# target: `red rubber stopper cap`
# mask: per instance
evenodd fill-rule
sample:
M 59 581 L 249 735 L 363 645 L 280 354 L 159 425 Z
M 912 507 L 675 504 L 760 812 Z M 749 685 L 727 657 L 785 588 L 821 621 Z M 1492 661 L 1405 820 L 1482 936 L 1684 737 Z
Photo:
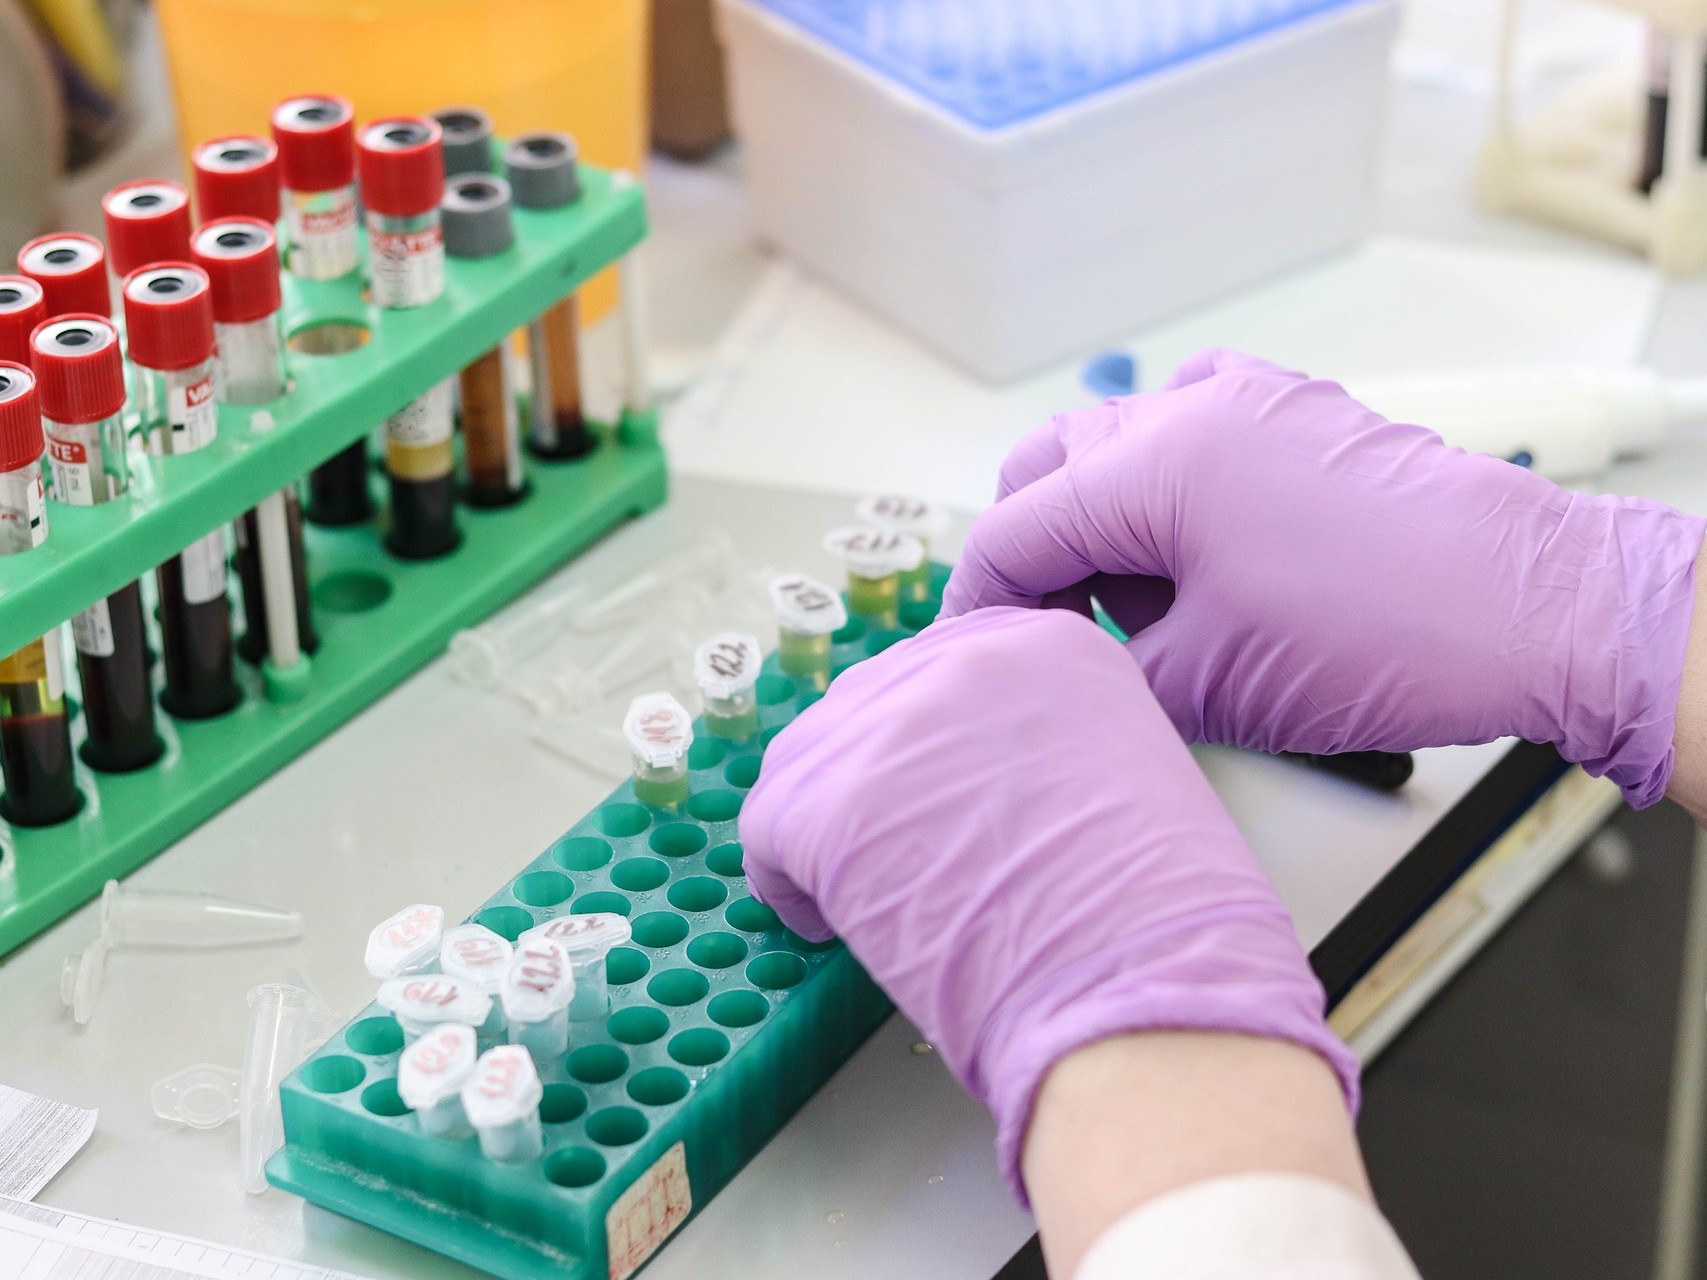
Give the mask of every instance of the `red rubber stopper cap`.
M 212 139 L 196 149 L 193 157 L 197 211 L 202 222 L 228 217 L 249 217 L 276 224 L 281 209 L 278 149 L 273 141 L 248 134 Z
M 187 259 L 191 229 L 188 192 L 181 184 L 166 180 L 144 180 L 122 184 L 108 192 L 103 201 L 108 249 L 115 271 L 121 278 L 145 266 L 164 261 L 182 261 Z
M 99 240 L 83 234 L 66 232 L 40 237 L 27 242 L 19 252 L 17 261 L 20 272 L 36 281 L 43 289 L 48 318 L 73 313 L 92 313 L 104 316 L 111 316 L 111 301 L 107 276 L 104 248 Z
M 281 309 L 280 259 L 273 225 L 253 218 L 226 218 L 203 224 L 192 241 L 192 255 L 196 264 L 204 271 L 210 280 L 213 320 L 223 324 L 243 324 L 263 319 Z
M 437 209 L 443 193 L 445 179 L 441 128 L 435 121 L 422 117 L 405 116 L 380 120 L 363 127 L 358 142 L 361 199 L 366 210 L 388 216 L 411 217 Z
M 319 192 L 345 187 L 355 181 L 354 108 L 348 99 L 335 95 L 307 95 L 284 100 L 274 109 L 271 119 L 273 139 L 277 147 L 281 182 L 286 191 Z
M 48 318 L 44 292 L 38 283 L 26 276 L 0 275 L 0 360 L 27 366 L 29 359 L 29 337 L 35 328 Z
M 92 313 L 60 316 L 37 327 L 31 338 L 31 366 L 36 376 L 42 416 L 55 422 L 74 425 L 99 422 L 120 412 L 125 404 L 125 380 L 118 332 L 109 319 Z
M 45 445 L 35 377 L 27 367 L 13 361 L 0 361 L 0 471 L 14 471 L 39 460 Z
M 215 349 L 214 320 L 209 277 L 201 267 L 185 262 L 156 263 L 126 277 L 122 291 L 129 355 L 134 364 L 151 370 L 172 371 L 190 368 L 211 358 Z

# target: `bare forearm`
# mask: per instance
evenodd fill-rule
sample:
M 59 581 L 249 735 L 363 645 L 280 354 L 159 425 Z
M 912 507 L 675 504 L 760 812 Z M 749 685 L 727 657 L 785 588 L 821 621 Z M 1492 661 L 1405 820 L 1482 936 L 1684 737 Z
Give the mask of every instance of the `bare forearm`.
M 1300 1173 L 1335 1182 L 1367 1201 L 1370 1192 L 1341 1088 L 1333 1073 L 1315 1054 L 1285 1042 L 1225 1034 L 1154 1032 L 1103 1040 L 1062 1060 L 1048 1076 L 1038 1097 L 1025 1148 L 1023 1168 L 1052 1277 L 1069 1280 L 1089 1246 L 1119 1217 L 1165 1193 L 1212 1178 L 1248 1172 Z

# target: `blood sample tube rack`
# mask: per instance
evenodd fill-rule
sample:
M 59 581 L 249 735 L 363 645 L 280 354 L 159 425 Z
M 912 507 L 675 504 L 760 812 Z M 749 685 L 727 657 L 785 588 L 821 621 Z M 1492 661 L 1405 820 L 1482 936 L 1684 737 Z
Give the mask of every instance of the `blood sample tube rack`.
M 756 685 L 760 728 L 756 737 L 737 745 L 712 736 L 700 721 L 689 756 L 690 794 L 675 810 L 641 804 L 627 781 L 467 917 L 511 939 L 559 915 L 614 911 L 630 917 L 633 939 L 606 956 L 611 1005 L 604 1017 L 571 1022 L 568 1052 L 539 1062 L 544 1150 L 538 1157 L 509 1165 L 485 1158 L 476 1138 L 446 1139 L 428 1134 L 397 1094 L 397 1068 L 405 1033 L 390 1013 L 370 1004 L 281 1086 L 285 1144 L 268 1165 L 269 1181 L 316 1203 L 510 1280 L 625 1280 L 736 1175 L 883 1021 L 892 1006 L 840 942 L 810 944 L 790 932 L 748 891 L 736 821 L 769 741 L 821 694 L 782 673 L 773 653 Z M 932 565 L 930 597 L 901 606 L 898 627 L 855 615 L 833 637 L 832 672 L 839 672 L 926 626 L 936 615 L 948 569 Z
M 441 652 L 451 633 L 484 618 L 620 523 L 662 504 L 667 492 L 665 463 L 643 374 L 639 326 L 624 318 L 630 388 L 618 421 L 598 425 L 598 448 L 572 462 L 527 461 L 529 496 L 498 509 L 460 505 L 461 546 L 436 560 L 404 561 L 383 549 L 381 519 L 343 529 L 306 529 L 318 649 L 285 672 L 239 665 L 244 698 L 231 713 L 197 722 L 157 716 L 167 749 L 158 764 L 127 774 L 96 773 L 78 764 L 79 815 L 53 827 L 0 829 L 13 851 L 0 861 L 0 955 L 8 953 L 255 786 Z M 292 385 L 270 405 L 222 407 L 214 444 L 183 457 L 130 456 L 136 479 L 125 498 L 90 507 L 52 506 L 52 537 L 29 554 L 0 558 L 0 655 L 17 650 L 259 504 L 377 426 L 385 417 L 495 347 L 607 265 L 632 270 L 647 228 L 642 190 L 631 177 L 581 166 L 582 197 L 558 211 L 515 210 L 515 245 L 486 259 L 448 261 L 446 295 L 431 305 L 407 311 L 381 311 L 363 294 L 362 271 L 330 283 L 284 279 L 283 323 Z

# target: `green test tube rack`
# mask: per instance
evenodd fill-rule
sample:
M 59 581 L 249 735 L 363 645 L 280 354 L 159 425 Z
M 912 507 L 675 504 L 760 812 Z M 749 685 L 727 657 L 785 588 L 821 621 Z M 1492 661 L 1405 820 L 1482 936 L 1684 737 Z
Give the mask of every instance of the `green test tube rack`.
M 736 822 L 746 792 L 758 778 L 764 745 L 820 695 L 782 674 L 773 653 L 757 686 L 759 736 L 739 745 L 710 736 L 700 720 L 689 756 L 691 791 L 678 813 L 637 803 L 626 782 L 468 918 L 510 938 L 560 914 L 616 911 L 630 917 L 634 939 L 606 958 L 612 1005 L 604 1019 L 572 1022 L 569 1053 L 540 1063 L 544 1155 L 519 1165 L 485 1159 L 475 1138 L 448 1140 L 427 1135 L 399 1098 L 396 1076 L 404 1032 L 387 1012 L 373 1004 L 337 1033 L 282 1086 L 285 1145 L 268 1166 L 269 1181 L 324 1206 L 510 1280 L 624 1280 L 740 1170 L 882 1022 L 892 1006 L 843 945 L 801 941 L 747 892 Z M 856 615 L 834 636 L 833 670 L 838 672 L 927 626 L 936 614 L 948 570 L 934 565 L 931 598 L 902 606 L 899 628 L 874 629 Z
M 8 830 L 13 852 L 0 867 L 0 956 L 12 950 L 261 782 L 441 652 L 451 634 L 491 613 L 618 524 L 663 503 L 668 485 L 654 415 L 634 390 L 619 422 L 595 425 L 598 445 L 587 457 L 568 462 L 527 461 L 529 496 L 514 506 L 492 509 L 458 506 L 462 545 L 438 560 L 402 561 L 382 549 L 380 477 L 374 476 L 377 521 L 341 529 L 305 528 L 319 648 L 288 675 L 262 675 L 239 661 L 242 704 L 217 720 L 179 721 L 158 713 L 166 754 L 154 765 L 129 775 L 98 774 L 78 765 L 82 812 L 58 826 Z M 286 397 L 265 406 L 222 407 L 215 444 L 180 458 L 133 457 L 133 487 L 123 499 L 91 507 L 51 506 L 51 538 L 30 553 L 0 558 L 0 654 L 13 652 L 245 512 L 378 426 L 385 417 L 494 347 L 600 270 L 635 250 L 647 232 L 642 190 L 631 178 L 581 166 L 581 199 L 557 211 L 514 210 L 515 244 L 491 258 L 447 262 L 445 297 L 418 310 L 381 312 L 365 298 L 359 273 L 332 283 L 284 280 L 284 321 L 292 385 Z M 271 414 L 272 429 L 256 431 L 255 409 Z M 329 345 L 350 347 L 340 355 L 310 354 Z

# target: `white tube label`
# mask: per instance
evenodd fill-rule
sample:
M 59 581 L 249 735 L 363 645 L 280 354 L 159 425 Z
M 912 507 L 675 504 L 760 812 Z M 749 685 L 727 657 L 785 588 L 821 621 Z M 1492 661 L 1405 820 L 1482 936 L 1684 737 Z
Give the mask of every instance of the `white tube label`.
M 0 472 L 0 554 L 15 553 L 32 549 L 46 540 L 48 529 L 40 467 L 32 465 L 17 470 Z
M 223 598 L 226 592 L 226 560 L 223 530 L 216 530 L 186 547 L 180 556 L 184 598 L 188 604 L 205 604 Z
M 111 657 L 116 649 L 108 602 L 104 598 L 88 608 L 74 616 L 71 624 L 75 643 L 79 652 L 90 657 Z
M 287 192 L 284 204 L 290 270 L 294 276 L 307 280 L 326 280 L 339 278 L 354 270 L 358 262 L 356 194 L 354 184 L 336 190 L 321 192 Z
M 173 455 L 189 453 L 211 444 L 216 437 L 218 424 L 217 407 L 214 397 L 211 365 L 204 365 L 195 381 L 185 382 L 182 374 L 168 374 L 166 378 L 169 437 L 166 451 Z
M 426 305 L 441 296 L 444 290 L 445 260 L 441 229 L 436 223 L 415 230 L 386 230 L 384 224 L 393 220 L 370 212 L 368 216 L 369 264 L 372 298 L 376 306 L 384 308 L 410 308 Z
M 111 497 L 110 492 L 97 497 L 96 483 L 101 483 L 104 489 L 111 489 L 102 470 L 99 446 L 56 436 L 48 437 L 47 444 L 54 493 L 57 500 L 68 505 L 91 505 Z

